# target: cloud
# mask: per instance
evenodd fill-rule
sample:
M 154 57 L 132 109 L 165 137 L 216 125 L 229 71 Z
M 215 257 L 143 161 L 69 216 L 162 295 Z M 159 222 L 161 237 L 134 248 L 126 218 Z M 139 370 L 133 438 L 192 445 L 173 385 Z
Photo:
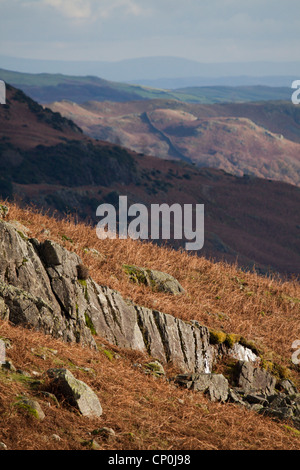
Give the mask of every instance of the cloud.
M 258 57 L 268 60 L 295 60 L 299 55 L 297 51 L 300 23 L 298 14 L 299 8 L 299 0 L 287 0 L 283 2 L 271 0 L 252 0 L 248 2 L 237 0 L 213 0 L 207 1 L 189 0 L 122 0 L 0 0 L 0 53 L 14 56 L 57 57 L 68 60 L 72 58 L 104 60 L 118 60 L 122 58 L 157 55 L 182 56 L 202 61 L 239 60 L 252 60 Z
M 98 14 L 103 18 L 109 18 L 114 14 L 119 11 L 125 12 L 127 15 L 140 16 L 146 14 L 151 11 L 148 6 L 142 7 L 141 4 L 137 4 L 137 2 L 133 0 L 103 0 L 96 2 L 99 6 L 98 7 Z
M 42 3 L 47 6 L 53 7 L 56 11 L 65 17 L 70 19 L 93 20 L 91 21 L 109 19 L 119 13 L 123 15 L 136 17 L 147 14 L 151 9 L 146 5 L 143 7 L 134 0 L 42 0 Z
M 43 0 L 44 4 L 52 7 L 62 14 L 64 16 L 68 18 L 79 19 L 86 19 L 91 17 L 92 12 L 90 2 L 86 0 Z

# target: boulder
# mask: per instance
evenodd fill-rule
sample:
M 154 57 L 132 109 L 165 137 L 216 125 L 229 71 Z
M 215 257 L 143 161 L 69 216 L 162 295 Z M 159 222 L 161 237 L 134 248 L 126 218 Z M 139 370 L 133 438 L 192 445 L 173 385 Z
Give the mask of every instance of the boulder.
M 183 294 L 185 291 L 178 281 L 174 277 L 169 274 L 156 270 L 148 269 L 140 267 L 133 265 L 123 265 L 124 270 L 128 274 L 130 279 L 134 282 L 140 284 L 144 284 L 150 287 L 153 291 L 160 292 L 165 292 L 174 295 Z
M 197 374 L 180 374 L 175 377 L 174 381 L 178 384 L 192 390 L 203 392 L 209 396 L 210 400 L 214 402 L 219 401 L 223 402 L 227 401 L 229 393 L 229 385 L 228 381 L 222 374 L 204 373 Z
M 244 393 L 259 392 L 263 392 L 267 395 L 271 395 L 275 392 L 276 378 L 267 371 L 258 367 L 253 366 L 250 362 L 246 361 L 238 361 L 236 368 L 236 374 L 237 386 L 241 388 Z
M 229 387 L 228 380 L 221 374 L 203 373 L 201 374 L 197 374 L 193 381 L 192 388 L 193 390 L 205 392 L 209 397 L 212 402 L 218 401 L 225 402 L 228 397 Z
M 70 404 L 78 408 L 78 409 L 82 415 L 90 418 L 93 417 L 100 417 L 102 414 L 102 408 L 97 396 L 89 386 L 83 382 L 75 378 L 73 374 L 68 369 L 50 369 L 46 372 L 51 379 L 51 384 L 58 394 L 63 396 Z

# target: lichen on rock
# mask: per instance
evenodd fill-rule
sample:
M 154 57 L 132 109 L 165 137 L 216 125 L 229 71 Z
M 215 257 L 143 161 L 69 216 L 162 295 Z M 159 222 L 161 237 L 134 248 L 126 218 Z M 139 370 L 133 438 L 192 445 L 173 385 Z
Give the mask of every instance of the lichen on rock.
M 159 292 L 163 292 L 168 293 L 174 295 L 183 294 L 185 291 L 178 281 L 178 280 L 169 274 L 156 270 L 148 269 L 140 267 L 133 265 L 123 265 L 123 269 L 128 275 L 131 281 L 139 284 L 143 284 L 150 287 L 154 291 Z

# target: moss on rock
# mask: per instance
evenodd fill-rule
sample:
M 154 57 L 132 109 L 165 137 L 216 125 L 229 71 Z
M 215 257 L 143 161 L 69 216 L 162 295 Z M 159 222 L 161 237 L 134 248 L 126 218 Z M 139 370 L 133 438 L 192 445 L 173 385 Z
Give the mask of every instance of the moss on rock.
M 170 294 L 175 295 L 181 294 L 185 292 L 183 288 L 180 284 L 174 277 L 169 274 L 159 271 L 136 266 L 134 265 L 126 265 L 126 264 L 122 266 L 124 270 L 128 275 L 130 280 L 138 284 L 143 284 L 150 287 L 154 292 L 165 292 Z

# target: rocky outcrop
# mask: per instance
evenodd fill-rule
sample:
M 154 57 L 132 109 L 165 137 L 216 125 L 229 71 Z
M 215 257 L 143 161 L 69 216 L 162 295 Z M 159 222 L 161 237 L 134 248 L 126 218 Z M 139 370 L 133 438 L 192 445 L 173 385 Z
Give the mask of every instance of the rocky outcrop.
M 95 334 L 120 347 L 130 348 L 146 352 L 163 364 L 172 363 L 183 373 L 211 373 L 214 363 L 221 357 L 228 354 L 235 358 L 255 362 L 259 357 L 246 345 L 241 343 L 237 335 L 227 335 L 212 331 L 195 321 L 186 322 L 167 314 L 135 304 L 131 301 L 123 298 L 120 293 L 105 286 L 100 286 L 89 277 L 87 268 L 83 267 L 81 258 L 51 240 L 47 240 L 41 243 L 35 239 L 30 239 L 21 231 L 12 224 L 1 220 L 0 225 L 0 318 L 9 319 L 12 323 L 28 325 L 66 341 L 74 341 L 92 347 L 97 347 L 94 338 Z M 175 279 L 166 274 L 163 281 L 167 284 Z M 179 292 L 179 283 L 174 282 Z M 152 280 L 156 277 L 147 273 Z M 157 279 L 163 282 L 160 275 Z
M 90 331 L 86 326 L 84 314 L 76 308 L 76 298 L 80 303 L 81 286 L 75 284 L 74 279 L 78 277 L 73 264 L 79 261 L 76 255 L 68 252 L 56 244 L 56 258 L 51 260 L 53 267 L 48 264 L 47 249 L 50 243 L 41 244 L 36 240 L 29 240 L 11 224 L 6 222 L 0 222 L 0 313 L 2 318 L 8 319 L 15 324 L 26 324 L 66 341 L 77 341 L 91 346 L 95 343 Z M 41 256 L 45 251 L 45 257 Z
M 268 371 L 255 366 L 248 361 L 238 361 L 236 364 L 234 374 L 228 379 L 221 374 L 212 374 L 208 373 L 194 374 L 180 374 L 173 378 L 174 383 L 185 388 L 205 393 L 211 401 L 229 402 L 240 405 L 264 415 L 280 420 L 290 420 L 295 428 L 300 429 L 300 395 L 292 382 L 288 379 L 277 381 Z
M 95 346 L 93 334 L 99 335 L 113 344 L 123 347 L 146 351 L 152 356 L 162 362 L 172 362 L 184 372 L 195 372 L 210 371 L 214 360 L 214 350 L 209 341 L 210 337 L 209 330 L 205 327 L 195 323 L 188 323 L 161 312 L 136 305 L 129 300 L 125 300 L 119 293 L 105 286 L 100 286 L 90 278 L 80 280 L 78 267 L 82 262 L 79 256 L 68 251 L 53 241 L 47 240 L 42 243 L 35 239 L 28 239 L 10 223 L 0 222 L 0 286 L 1 316 L 16 324 L 26 324 L 66 341 L 74 341 L 91 346 Z

